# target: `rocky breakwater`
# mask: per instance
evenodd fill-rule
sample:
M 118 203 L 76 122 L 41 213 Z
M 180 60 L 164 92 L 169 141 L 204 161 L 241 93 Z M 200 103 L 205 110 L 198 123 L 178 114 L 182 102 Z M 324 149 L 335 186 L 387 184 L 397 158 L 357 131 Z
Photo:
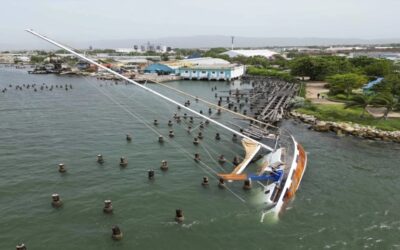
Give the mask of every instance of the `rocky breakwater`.
M 323 132 L 327 132 L 331 131 L 336 133 L 338 135 L 352 135 L 358 137 L 367 139 L 387 141 L 400 143 L 400 131 L 385 131 L 369 126 L 365 126 L 348 122 L 343 122 L 321 121 L 311 115 L 303 114 L 293 111 L 289 114 L 294 118 L 308 124 L 311 124 L 310 128 L 316 131 Z

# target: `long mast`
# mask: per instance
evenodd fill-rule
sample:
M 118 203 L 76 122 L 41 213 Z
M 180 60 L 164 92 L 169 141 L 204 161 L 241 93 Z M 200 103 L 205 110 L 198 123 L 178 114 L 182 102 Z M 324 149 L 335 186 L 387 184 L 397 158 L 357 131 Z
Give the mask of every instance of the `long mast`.
M 182 108 L 187 110 L 192 113 L 205 119 L 237 135 L 247 139 L 253 142 L 270 151 L 274 151 L 272 148 L 249 137 L 228 127 L 221 123 L 216 121 L 185 106 L 168 97 L 161 94 L 157 92 L 122 75 L 100 64 L 89 58 L 74 51 L 68 47 L 59 43 L 36 32 L 31 29 L 26 29 L 26 31 L 54 45 L 65 50 L 74 55 L 109 72 L 110 73 L 135 85 L 147 91 L 168 101 Z

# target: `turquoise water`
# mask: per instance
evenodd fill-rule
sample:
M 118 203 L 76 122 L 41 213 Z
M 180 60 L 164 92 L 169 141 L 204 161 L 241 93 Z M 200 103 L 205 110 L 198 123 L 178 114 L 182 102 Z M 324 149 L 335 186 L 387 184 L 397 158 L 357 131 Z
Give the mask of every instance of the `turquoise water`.
M 21 241 L 30 249 L 255 249 L 400 249 L 400 198 L 399 145 L 312 132 L 304 125 L 289 121 L 283 123 L 303 145 L 308 153 L 309 163 L 301 187 L 293 201 L 289 203 L 277 222 L 260 223 L 262 205 L 257 201 L 258 187 L 248 192 L 241 190 L 241 183 L 229 184 L 229 190 L 219 190 L 212 174 L 233 168 L 228 164 L 221 169 L 214 161 L 222 153 L 230 160 L 237 154 L 243 154 L 240 145 L 230 142 L 231 135 L 209 124 L 203 132 L 206 137 L 201 146 L 194 146 L 184 124 L 174 124 L 175 137 L 171 140 L 167 138 L 169 128 L 167 122 L 177 110 L 175 106 L 162 101 L 134 86 L 101 81 L 90 78 L 47 75 L 28 75 L 25 71 L 0 67 L 0 90 L 12 83 L 13 88 L 0 95 L 0 184 L 1 223 L 0 249 L 12 249 Z M 229 90 L 230 86 L 222 82 L 181 81 L 167 84 L 210 100 L 215 100 L 211 87 L 217 85 L 219 91 Z M 74 88 L 68 91 L 57 89 L 35 92 L 31 89 L 15 90 L 14 85 L 31 84 L 71 84 Z M 125 238 L 117 243 L 110 238 L 112 225 L 119 225 Z M 55 209 L 50 205 L 52 193 L 59 193 L 64 203 L 63 208 Z M 173 222 L 176 208 L 183 208 L 185 221 L 181 226 Z M 112 215 L 102 213 L 104 199 L 111 199 L 115 208 Z M 159 86 L 148 85 L 182 102 L 186 99 Z M 168 160 L 170 168 L 168 172 L 158 171 L 162 159 Z M 117 163 L 122 155 L 130 162 L 127 168 L 120 168 Z M 65 164 L 68 172 L 62 176 L 56 169 L 60 161 Z M 192 159 L 194 152 L 199 152 L 205 165 L 197 164 Z M 155 181 L 147 180 L 147 171 L 150 167 L 156 170 Z M 203 176 L 209 176 L 211 185 L 204 189 L 200 184 Z M 208 108 L 192 101 L 192 108 L 206 112 Z M 96 164 L 96 156 L 101 152 L 106 162 L 102 165 Z M 165 136 L 166 142 L 163 146 L 156 142 L 159 133 Z M 240 122 L 226 114 L 217 120 Z M 212 139 L 217 131 L 223 136 L 219 142 Z M 157 118 L 161 124 L 156 128 L 150 124 Z M 124 139 L 128 132 L 134 139 L 129 143 Z M 147 122 L 152 129 L 145 126 L 140 120 Z

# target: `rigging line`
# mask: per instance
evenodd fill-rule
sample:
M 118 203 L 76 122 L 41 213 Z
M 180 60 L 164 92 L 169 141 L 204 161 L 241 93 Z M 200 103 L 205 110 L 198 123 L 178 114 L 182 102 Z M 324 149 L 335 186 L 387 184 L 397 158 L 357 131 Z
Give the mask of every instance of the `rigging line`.
M 153 128 L 146 122 L 144 118 L 137 113 L 133 111 L 129 111 L 126 107 L 123 107 L 120 103 L 119 105 L 120 107 L 124 109 L 124 110 L 132 115 L 142 123 L 148 128 L 152 130 L 154 132 L 159 136 L 163 136 L 162 135 L 159 131 L 154 128 Z M 85 80 L 101 92 L 105 95 L 110 98 L 113 99 L 109 96 L 112 95 L 109 91 L 108 93 L 111 95 L 106 95 L 105 93 L 106 92 L 99 89 L 94 83 L 92 84 L 88 78 L 84 78 Z M 116 102 L 115 100 L 114 102 Z
M 193 131 L 197 130 L 200 126 L 200 124 L 197 125 L 197 126 L 192 129 L 192 131 Z M 218 114 L 217 113 L 216 111 L 215 113 L 213 113 L 210 117 L 210 118 Z M 229 105 L 227 104 L 223 106 Z
M 139 120 L 140 121 L 148 128 L 158 136 L 161 136 L 161 133 L 160 133 L 152 127 L 147 124 L 146 121 L 143 120 L 139 117 L 133 113 L 125 107 L 115 100 L 111 96 L 107 94 L 102 90 L 94 84 L 93 84 L 89 81 L 87 81 L 90 85 L 94 87 L 105 96 L 115 104 L 117 105 L 133 117 Z M 86 77 L 83 79 L 87 80 Z
M 36 32 L 31 29 L 24 30 L 48 42 L 69 52 L 76 56 L 105 70 L 110 73 L 136 85 L 148 91 L 153 94 L 158 96 L 179 106 L 182 108 L 187 110 L 205 119 L 206 119 L 215 124 L 238 135 L 248 139 L 251 141 L 256 143 L 262 147 L 272 152 L 275 150 L 271 147 L 257 141 L 241 133 L 236 131 L 229 127 L 219 122 L 209 118 L 183 105 L 168 97 L 157 92 L 152 89 L 142 85 L 116 72 L 98 63 L 93 60 L 86 57 L 74 51 L 68 47 L 63 45 L 40 34 Z
M 145 107 L 144 105 L 140 104 L 141 103 L 134 101 L 136 100 L 130 99 L 132 102 L 136 103 L 136 106 L 140 106 Z M 208 153 L 208 154 L 213 161 L 215 161 L 213 157 Z M 122 95 L 123 95 L 127 97 L 129 100 L 129 97 L 128 97 L 122 92 L 121 91 Z M 233 151 L 229 150 L 232 152 L 236 155 L 237 153 Z M 152 111 L 152 110 L 148 111 L 154 113 L 156 113 Z M 213 152 L 217 154 L 214 150 Z M 202 143 L 201 145 L 203 146 Z
M 211 136 L 209 136 L 207 135 L 209 134 L 204 132 L 203 134 L 204 138 L 212 140 L 214 140 L 216 139 Z M 225 147 L 221 146 L 228 151 L 230 151 L 232 153 L 236 156 L 239 154 L 228 147 Z M 232 142 L 231 142 L 233 146 L 240 149 L 241 150 L 243 150 L 243 147 L 236 143 Z M 213 130 L 217 132 L 219 131 L 217 130 Z M 221 141 L 224 141 L 222 138 Z M 211 129 L 210 126 L 209 129 Z
M 86 78 L 84 78 L 89 84 L 93 86 L 101 92 L 107 97 L 115 103 L 124 110 L 130 114 L 135 118 L 141 121 L 147 127 L 151 129 L 160 136 L 161 134 L 149 126 L 140 118 L 136 115 L 132 113 L 132 112 L 128 110 L 123 106 L 117 102 L 103 91 L 93 84 Z M 178 146 L 177 149 L 186 154 L 187 157 L 191 159 L 191 154 L 183 148 L 184 147 L 180 145 L 176 142 L 172 140 L 171 139 L 171 143 L 175 144 Z M 204 163 L 201 163 L 209 169 L 216 174 L 218 173 L 210 167 Z
M 242 198 L 242 197 L 237 194 L 231 189 L 226 185 L 225 184 L 226 189 L 230 192 L 237 198 L 244 203 L 246 203 L 246 200 Z M 215 171 L 216 175 L 212 175 L 213 178 L 219 180 L 218 176 L 217 178 L 217 174 Z M 210 167 L 206 165 L 206 164 L 201 161 L 199 161 L 199 163 L 205 165 L 206 167 Z
M 134 104 L 135 102 L 135 106 L 139 106 L 142 107 L 147 108 L 147 107 L 139 102 L 134 100 L 135 99 L 132 99 L 123 92 L 120 93 L 129 100 L 133 102 Z M 160 114 L 155 112 L 151 109 L 149 109 L 148 112 L 149 112 L 156 115 L 160 115 Z M 172 104 L 168 103 L 167 102 L 163 100 L 163 102 L 164 102 L 169 106 Z M 170 119 L 172 120 L 169 116 L 165 119 Z M 136 113 L 139 117 L 141 115 L 139 115 Z M 171 113 L 173 113 L 172 111 Z M 178 123 L 177 125 L 179 125 Z
M 201 145 L 211 159 L 211 160 L 215 162 L 215 160 L 203 145 Z M 136 112 L 135 114 L 136 116 L 141 118 L 141 119 L 143 123 L 144 118 L 139 115 Z M 137 102 L 133 100 L 131 100 L 135 103 L 140 106 L 145 107 L 144 105 L 138 104 L 138 102 Z M 236 156 L 236 152 L 230 151 L 233 152 Z M 89 81 L 87 80 L 89 79 L 85 78 L 86 81 Z M 218 166 L 219 166 L 219 164 L 215 165 Z M 122 95 L 126 96 L 125 94 Z M 150 111 L 153 113 L 155 112 Z M 225 169 L 221 169 L 224 170 L 225 172 Z M 214 149 L 213 152 L 215 152 Z M 189 155 L 191 154 L 189 153 L 188 153 Z M 179 146 L 181 146 L 180 144 Z M 177 144 L 178 146 L 178 143 Z
M 238 154 L 238 153 L 230 149 L 230 147 L 224 146 L 220 146 L 222 147 L 228 151 L 229 151 L 235 155 L 236 157 Z M 230 142 L 234 147 L 239 148 L 240 150 L 244 150 L 243 149 L 239 144 L 232 142 Z M 218 130 L 211 126 L 207 126 L 206 124 L 207 131 L 211 129 L 212 130 L 216 132 L 220 132 Z M 207 133 L 204 133 L 204 137 L 209 139 L 211 140 L 215 139 L 210 136 L 207 136 Z M 185 121 L 183 122 L 187 125 L 192 125 Z M 214 153 L 218 155 L 218 153 L 216 151 L 212 150 Z M 192 128 L 191 133 L 193 132 L 193 129 Z M 198 127 L 199 125 L 195 126 Z M 203 131 L 202 131 L 200 132 L 205 132 Z M 228 142 L 229 144 L 229 141 L 227 141 Z M 224 143 L 223 145 L 225 145 Z
M 201 145 L 208 155 L 213 162 L 216 163 L 216 166 L 219 166 L 222 170 L 227 171 L 221 167 L 215 160 L 207 150 L 202 143 Z M 132 102 L 136 103 L 136 105 L 144 107 L 145 106 L 137 103 L 139 102 L 135 102 L 137 101 L 131 99 L 132 101 Z M 183 147 L 183 146 L 178 143 L 179 142 L 173 141 L 177 143 L 176 144 Z M 219 153 L 215 153 L 217 152 L 213 150 L 214 153 L 218 154 Z M 155 112 L 151 111 L 149 111 L 153 113 Z M 236 155 L 237 155 L 235 151 L 234 153 Z M 124 93 L 123 95 L 125 95 Z M 231 152 L 233 152 L 232 150 Z
M 215 176 L 218 174 L 212 167 L 208 166 L 205 162 L 201 161 L 199 161 L 200 164 L 209 169 L 210 170 L 200 167 L 201 170 L 212 177 L 216 179 L 219 179 Z M 184 149 L 184 147 L 180 145 L 180 144 L 173 140 L 169 141 L 173 144 L 174 144 L 178 147 L 175 148 L 177 149 L 186 155 L 187 158 L 192 159 L 190 153 Z M 226 185 L 226 189 L 242 202 L 246 203 L 246 201 L 232 190 L 228 187 Z M 93 86 L 93 85 L 87 78 L 83 78 L 88 82 Z M 119 105 L 122 109 L 123 107 L 126 112 L 128 110 L 121 105 Z M 211 155 L 206 151 L 212 160 L 213 159 Z M 100 92 L 99 88 L 95 86 L 96 87 Z M 209 173 L 212 172 L 213 174 Z M 104 91 L 103 94 L 105 94 Z
M 155 83 L 164 87 L 172 90 L 182 94 L 193 98 L 196 99 L 196 98 L 201 101 L 215 108 L 216 109 L 220 108 L 235 115 L 240 116 L 245 119 L 247 120 L 251 120 L 258 123 L 265 125 L 269 127 L 275 127 L 268 123 L 263 122 L 249 116 L 241 114 L 242 113 L 235 112 L 224 107 L 221 108 L 221 107 L 205 99 L 201 98 L 198 97 L 185 92 L 173 87 L 160 83 L 162 82 L 152 81 Z
M 181 149 L 181 152 L 185 153 L 191 160 L 191 154 L 187 151 L 184 148 L 184 147 L 177 142 L 173 140 L 169 141 L 173 144 L 175 144 L 177 147 L 177 149 Z M 203 165 L 209 169 L 215 174 L 219 174 L 213 168 L 204 163 L 205 162 L 200 161 L 202 165 Z M 136 113 L 135 113 L 134 117 L 140 120 L 146 125 L 146 123 L 144 122 L 142 117 Z M 108 95 L 107 95 L 97 87 L 95 86 L 99 91 L 103 92 L 103 94 L 109 97 Z M 122 109 L 123 107 L 126 112 L 128 110 L 121 105 L 119 105 Z M 84 79 L 87 81 L 93 86 L 93 84 L 89 82 L 87 78 Z M 209 153 L 210 158 L 213 159 L 211 155 Z M 132 113 L 130 112 L 129 112 L 130 114 Z M 149 127 L 148 125 L 147 127 Z M 159 135 L 161 135 L 160 133 Z
M 218 162 L 213 158 L 209 152 L 202 144 L 201 142 L 200 145 L 210 158 L 216 165 L 217 166 L 224 171 L 226 171 L 226 170 L 222 168 Z
M 219 153 L 212 149 L 205 146 L 206 145 L 202 145 L 206 148 L 208 148 L 209 151 L 211 151 L 218 156 L 219 154 Z M 226 159 L 226 162 L 232 165 L 233 166 L 234 166 L 233 162 L 230 161 Z M 234 155 L 236 156 L 238 154 L 235 153 Z
M 204 162 L 200 160 L 200 161 L 197 162 L 201 165 L 205 166 L 203 167 L 200 166 L 200 168 L 203 172 L 207 174 L 211 177 L 218 180 L 218 176 L 217 178 L 218 173 L 213 168 L 209 166 Z M 226 185 L 226 189 L 231 193 L 237 198 L 244 203 L 246 203 L 246 200 L 244 199 L 227 186 Z M 186 157 L 192 160 L 191 155 L 191 154 L 182 147 L 176 148 L 186 155 Z M 208 168 L 210 170 L 205 169 L 204 167 Z M 195 164 L 198 166 L 199 166 L 199 164 Z M 209 173 L 212 172 L 213 174 Z M 174 142 L 173 140 L 172 142 Z
M 167 105 L 163 107 L 166 108 L 172 113 L 176 110 L 175 109 L 171 107 L 171 103 L 168 103 L 166 100 L 162 99 L 155 99 L 157 100 L 164 103 L 165 104 Z M 138 93 L 136 92 L 134 92 L 128 96 L 125 96 L 129 99 L 130 99 L 136 94 Z M 143 89 L 138 88 L 139 91 L 143 91 Z M 147 83 L 146 86 L 148 85 Z M 134 86 L 136 87 L 135 84 Z

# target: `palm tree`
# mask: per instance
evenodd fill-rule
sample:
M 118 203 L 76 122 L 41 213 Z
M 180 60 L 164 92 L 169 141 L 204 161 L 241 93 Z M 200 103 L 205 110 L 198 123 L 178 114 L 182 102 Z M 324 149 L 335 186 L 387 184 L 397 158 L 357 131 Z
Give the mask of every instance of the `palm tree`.
M 359 107 L 363 109 L 363 110 L 360 116 L 362 118 L 364 117 L 366 109 L 369 105 L 371 105 L 374 98 L 373 96 L 364 95 L 360 94 L 360 95 L 353 96 L 350 101 L 345 104 L 345 110 L 346 108 L 355 107 Z
M 392 94 L 388 93 L 383 93 L 378 95 L 373 99 L 371 104 L 374 106 L 379 107 L 383 107 L 386 109 L 382 118 L 386 120 L 387 120 L 388 116 L 388 115 L 391 111 L 400 109 L 400 104 L 399 99 L 393 96 Z

